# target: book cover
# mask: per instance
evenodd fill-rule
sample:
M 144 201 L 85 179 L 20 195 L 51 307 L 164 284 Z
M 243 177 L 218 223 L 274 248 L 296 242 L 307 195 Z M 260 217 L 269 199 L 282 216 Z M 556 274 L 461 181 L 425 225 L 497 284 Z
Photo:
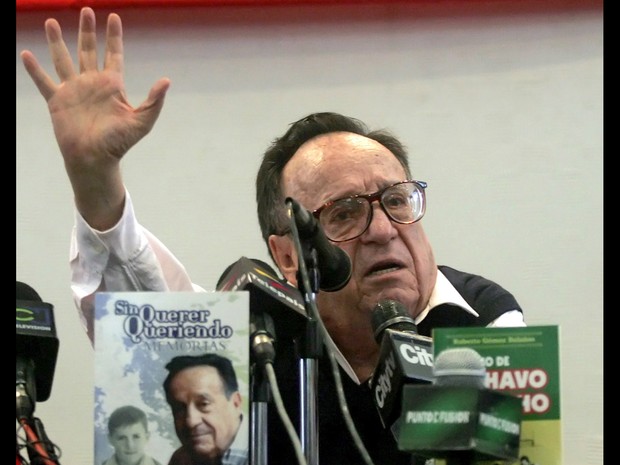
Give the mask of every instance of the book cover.
M 96 293 L 95 300 L 94 447 L 94 465 L 101 465 L 116 453 L 110 440 L 108 428 L 111 415 L 117 410 L 116 418 L 124 410 L 142 411 L 146 417 L 148 429 L 145 439 L 136 433 L 147 455 L 154 460 L 145 463 L 167 465 L 173 454 L 181 445 L 171 407 L 167 400 L 163 384 L 168 374 L 167 364 L 178 357 L 197 356 L 214 353 L 229 360 L 237 379 L 242 421 L 234 441 L 234 450 L 249 450 L 250 370 L 249 339 L 249 293 L 244 291 L 228 292 L 132 292 Z M 129 430 L 123 439 L 128 442 L 134 431 Z M 116 419 L 109 426 L 118 424 Z
M 485 382 L 486 388 L 519 397 L 522 401 L 522 417 L 519 453 L 520 463 L 535 465 L 562 465 L 561 408 L 560 397 L 559 329 L 558 325 L 500 328 L 479 328 L 473 327 L 451 328 L 438 328 L 433 331 L 434 351 L 435 358 L 441 351 L 449 348 L 466 347 L 476 350 L 484 359 L 487 372 Z

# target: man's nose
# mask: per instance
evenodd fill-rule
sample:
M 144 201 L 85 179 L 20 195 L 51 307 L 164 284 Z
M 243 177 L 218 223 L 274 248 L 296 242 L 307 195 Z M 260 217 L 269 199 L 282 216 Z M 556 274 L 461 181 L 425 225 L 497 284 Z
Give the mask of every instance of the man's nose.
M 393 226 L 393 223 L 380 204 L 378 200 L 371 203 L 372 212 L 372 217 L 365 235 L 374 239 L 381 239 L 385 237 L 391 237 L 396 230 Z
M 199 423 L 201 422 L 201 415 L 199 410 L 195 407 L 190 405 L 186 410 L 185 419 L 187 426 L 191 428 L 195 426 Z

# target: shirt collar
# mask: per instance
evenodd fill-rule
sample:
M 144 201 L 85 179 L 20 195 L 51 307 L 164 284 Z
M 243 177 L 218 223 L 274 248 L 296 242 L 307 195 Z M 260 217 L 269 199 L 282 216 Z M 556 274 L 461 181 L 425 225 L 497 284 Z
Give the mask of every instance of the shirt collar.
M 424 319 L 433 308 L 443 304 L 450 304 L 457 305 L 478 318 L 479 315 L 463 298 L 440 270 L 438 270 L 437 275 L 436 282 L 427 306 L 415 319 L 415 323 L 418 324 Z

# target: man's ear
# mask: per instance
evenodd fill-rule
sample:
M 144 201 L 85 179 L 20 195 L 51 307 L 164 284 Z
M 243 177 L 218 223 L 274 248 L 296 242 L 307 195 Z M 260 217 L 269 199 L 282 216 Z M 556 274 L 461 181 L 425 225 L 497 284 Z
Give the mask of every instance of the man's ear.
M 297 285 L 297 281 L 298 259 L 294 244 L 290 237 L 286 235 L 281 236 L 277 235 L 270 235 L 268 240 L 269 246 L 275 262 L 283 276 L 289 283 L 295 286 Z
M 242 399 L 241 395 L 239 391 L 237 391 L 232 394 L 232 400 L 234 407 L 238 409 L 240 408 L 242 403 Z

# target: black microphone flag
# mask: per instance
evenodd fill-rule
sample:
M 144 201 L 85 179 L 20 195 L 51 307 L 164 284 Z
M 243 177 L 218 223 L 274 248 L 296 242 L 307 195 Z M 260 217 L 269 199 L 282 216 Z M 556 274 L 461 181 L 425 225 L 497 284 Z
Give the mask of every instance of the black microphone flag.
M 389 299 L 378 303 L 372 314 L 372 322 L 375 338 L 380 345 L 379 361 L 373 375 L 371 383 L 375 404 L 378 410 L 384 428 L 393 428 L 394 424 L 400 417 L 403 391 L 403 387 L 408 384 L 430 384 L 434 378 L 433 371 L 433 346 L 431 338 L 423 336 L 417 334 L 417 327 L 401 303 Z
M 274 269 L 263 261 L 243 257 L 229 266 L 220 277 L 216 286 L 217 291 L 238 291 L 247 290 L 250 294 L 250 313 L 267 313 L 272 317 L 274 330 L 278 338 L 294 338 L 301 334 L 308 320 L 303 297 L 298 289 L 279 278 Z
M 17 281 L 16 286 L 16 356 L 21 361 L 20 365 L 32 363 L 35 380 L 35 386 L 36 396 L 31 400 L 46 401 L 50 396 L 58 352 L 59 342 L 57 336 L 52 304 L 43 302 L 37 292 L 27 284 Z

